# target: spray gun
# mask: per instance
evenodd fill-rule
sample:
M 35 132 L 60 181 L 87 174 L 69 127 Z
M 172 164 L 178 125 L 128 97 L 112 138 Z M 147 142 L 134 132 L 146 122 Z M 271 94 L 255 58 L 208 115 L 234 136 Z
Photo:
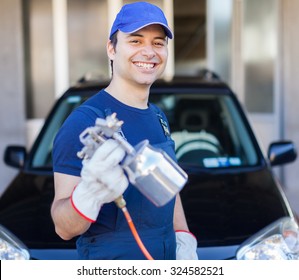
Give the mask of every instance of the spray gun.
M 158 207 L 165 205 L 183 188 L 187 180 L 187 175 L 164 151 L 153 148 L 150 144 L 148 140 L 144 140 L 134 147 L 130 145 L 120 133 L 123 121 L 119 121 L 116 117 L 116 112 L 104 119 L 97 118 L 94 127 L 87 127 L 80 135 L 80 140 L 83 145 L 82 150 L 77 153 L 78 157 L 82 159 L 90 159 L 98 147 L 108 139 L 112 138 L 120 143 L 126 152 L 126 155 L 121 165 L 126 172 L 131 183 L 146 197 L 155 205 Z M 114 201 L 123 212 L 132 233 L 139 247 L 147 259 L 154 260 L 145 247 L 140 238 L 129 213 L 126 207 L 126 203 L 122 195 Z
M 80 135 L 80 140 L 84 146 L 80 152 L 78 152 L 78 156 L 83 159 L 91 158 L 96 149 L 105 141 L 109 138 L 113 138 L 121 144 L 125 151 L 126 155 L 121 165 L 126 172 L 128 176 L 129 181 L 146 197 L 155 205 L 158 207 L 165 205 L 183 188 L 187 180 L 187 175 L 164 151 L 155 148 L 150 145 L 148 140 L 144 140 L 134 147 L 129 144 L 119 132 L 123 123 L 116 118 L 116 112 L 105 119 L 97 118 L 94 127 L 87 127 Z

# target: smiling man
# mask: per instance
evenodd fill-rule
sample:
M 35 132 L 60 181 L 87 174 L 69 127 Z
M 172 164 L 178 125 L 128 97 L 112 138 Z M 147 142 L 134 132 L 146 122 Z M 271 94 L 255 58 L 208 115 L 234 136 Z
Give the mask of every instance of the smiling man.
M 144 2 L 137 2 L 123 6 L 113 24 L 107 45 L 107 53 L 110 60 L 113 74 L 109 85 L 72 112 L 56 136 L 53 151 L 55 195 L 51 211 L 57 234 L 66 241 L 78 235 L 77 247 L 80 259 L 146 259 L 133 237 L 122 212 L 113 201 L 123 193 L 127 207 L 144 244 L 154 259 L 197 259 L 197 243 L 195 237 L 189 232 L 179 195 L 163 207 L 157 207 L 140 193 L 136 188 L 129 183 L 125 173 L 119 164 L 125 156 L 125 152 L 119 143 L 111 139 L 107 141 L 98 148 L 92 158 L 83 162 L 77 157 L 77 152 L 83 148 L 78 136 L 86 127 L 93 126 L 97 117 L 104 117 L 111 112 L 116 112 L 118 119 L 123 120 L 122 134 L 130 144 L 134 146 L 147 138 L 152 146 L 162 149 L 175 160 L 174 143 L 170 136 L 168 129 L 165 129 L 166 117 L 159 109 L 148 101 L 151 86 L 162 74 L 166 66 L 168 54 L 167 43 L 173 36 L 163 12 L 157 6 Z

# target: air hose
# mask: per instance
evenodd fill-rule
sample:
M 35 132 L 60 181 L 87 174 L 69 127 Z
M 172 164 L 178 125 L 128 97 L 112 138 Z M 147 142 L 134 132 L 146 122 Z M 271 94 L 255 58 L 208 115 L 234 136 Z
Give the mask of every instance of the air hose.
M 126 202 L 123 197 L 124 196 L 121 196 L 114 201 L 116 204 L 122 211 L 123 212 L 130 229 L 134 238 L 135 238 L 136 242 L 144 255 L 148 260 L 154 260 L 144 245 L 137 231 L 132 219 L 126 206 Z

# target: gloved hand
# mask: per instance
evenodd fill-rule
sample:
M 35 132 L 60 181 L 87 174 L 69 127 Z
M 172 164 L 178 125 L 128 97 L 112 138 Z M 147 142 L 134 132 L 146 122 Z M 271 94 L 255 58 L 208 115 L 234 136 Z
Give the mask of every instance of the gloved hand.
M 175 232 L 176 236 L 176 259 L 179 260 L 198 260 L 198 256 L 196 251 L 197 249 L 197 240 L 195 236 L 191 233 L 187 231 L 177 231 Z
M 76 211 L 83 217 L 91 222 L 95 222 L 102 205 L 113 201 L 124 193 L 129 183 L 127 178 L 122 168 L 119 164 L 125 156 L 125 152 L 121 145 L 116 141 L 112 139 L 108 139 L 98 148 L 90 159 L 83 161 L 83 166 L 81 172 L 81 181 L 75 188 L 72 194 L 71 199 L 72 204 Z

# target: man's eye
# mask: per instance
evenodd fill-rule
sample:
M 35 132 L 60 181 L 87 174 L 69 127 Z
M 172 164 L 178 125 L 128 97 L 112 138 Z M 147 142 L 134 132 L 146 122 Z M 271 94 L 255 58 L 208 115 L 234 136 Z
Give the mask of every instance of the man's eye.
M 165 43 L 163 42 L 156 42 L 154 43 L 155 45 L 160 47 L 165 46 Z
M 129 42 L 135 44 L 139 43 L 139 40 L 132 40 Z

